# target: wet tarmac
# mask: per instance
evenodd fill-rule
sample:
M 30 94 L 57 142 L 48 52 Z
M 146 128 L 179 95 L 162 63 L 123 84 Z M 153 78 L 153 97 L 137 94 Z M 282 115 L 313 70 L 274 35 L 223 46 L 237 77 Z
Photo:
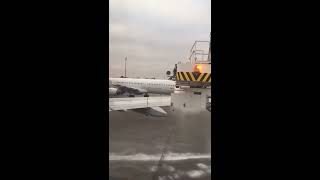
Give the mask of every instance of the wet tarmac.
M 211 179 L 211 114 L 207 112 L 200 114 L 187 115 L 175 112 L 170 112 L 167 108 L 168 113 L 168 117 L 151 117 L 131 111 L 123 112 L 109 112 L 109 179 L 120 180 L 150 180 L 155 176 L 157 180 L 190 179 Z M 158 164 L 165 147 L 166 147 L 164 160 L 161 168 L 158 168 Z

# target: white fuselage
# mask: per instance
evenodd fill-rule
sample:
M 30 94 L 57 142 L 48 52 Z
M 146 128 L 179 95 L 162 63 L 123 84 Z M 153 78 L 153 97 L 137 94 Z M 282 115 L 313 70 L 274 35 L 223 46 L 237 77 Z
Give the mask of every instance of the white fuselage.
M 135 88 L 147 91 L 147 93 L 164 94 L 169 94 L 174 92 L 175 86 L 175 81 L 168 80 L 150 79 L 143 79 L 125 78 L 109 78 L 110 83 L 113 85 L 125 86 L 128 87 Z

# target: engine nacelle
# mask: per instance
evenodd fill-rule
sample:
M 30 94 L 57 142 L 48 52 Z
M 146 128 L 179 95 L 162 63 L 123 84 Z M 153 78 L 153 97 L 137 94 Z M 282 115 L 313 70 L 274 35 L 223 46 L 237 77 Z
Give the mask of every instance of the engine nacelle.
M 118 93 L 118 89 L 116 88 L 109 88 L 109 95 L 117 95 Z

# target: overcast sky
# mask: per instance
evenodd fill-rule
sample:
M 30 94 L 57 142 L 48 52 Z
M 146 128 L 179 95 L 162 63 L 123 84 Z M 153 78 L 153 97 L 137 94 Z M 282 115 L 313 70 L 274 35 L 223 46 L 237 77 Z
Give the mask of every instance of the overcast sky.
M 128 57 L 127 66 L 127 76 L 132 77 L 149 77 L 164 78 L 166 70 L 173 70 L 174 64 L 180 61 L 185 61 L 189 54 L 190 49 L 195 40 L 209 40 L 211 28 L 211 0 L 109 0 L 109 64 L 109 73 L 110 77 L 119 77 L 124 74 L 124 60 L 126 56 Z

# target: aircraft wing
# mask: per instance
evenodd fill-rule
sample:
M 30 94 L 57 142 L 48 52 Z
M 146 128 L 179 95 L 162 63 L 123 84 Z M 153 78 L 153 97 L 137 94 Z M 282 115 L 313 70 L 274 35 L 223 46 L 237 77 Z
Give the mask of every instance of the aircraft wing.
M 144 113 L 148 113 L 151 115 L 156 114 L 158 114 L 153 116 L 167 115 L 166 114 L 166 112 L 161 108 L 160 107 L 166 106 L 170 106 L 171 104 L 171 96 L 160 96 L 156 97 L 144 97 L 124 98 L 109 98 L 109 111 L 119 111 L 136 110 Z

